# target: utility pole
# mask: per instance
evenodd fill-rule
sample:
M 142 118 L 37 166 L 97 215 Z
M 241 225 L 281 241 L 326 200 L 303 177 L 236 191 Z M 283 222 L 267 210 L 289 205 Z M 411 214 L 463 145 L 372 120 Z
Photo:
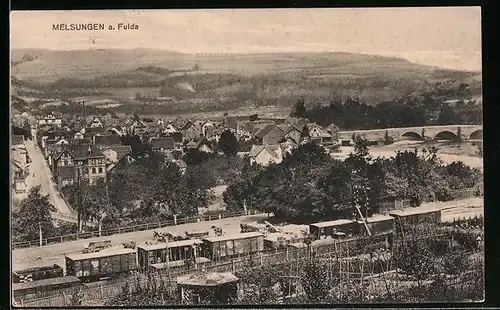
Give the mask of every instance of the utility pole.
M 41 223 L 39 220 L 39 240 L 40 248 L 43 244 L 42 231 L 41 227 Z

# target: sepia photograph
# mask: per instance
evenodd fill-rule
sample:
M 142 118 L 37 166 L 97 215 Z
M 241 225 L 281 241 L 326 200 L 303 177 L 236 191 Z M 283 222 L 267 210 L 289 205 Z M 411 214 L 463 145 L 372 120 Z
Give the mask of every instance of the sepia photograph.
M 484 255 L 483 108 L 481 7 L 454 7 L 105 10 L 10 11 L 10 260 L 11 306 L 46 308 L 229 305 L 278 305 L 295 308 L 301 305 L 464 303 L 484 301 Z

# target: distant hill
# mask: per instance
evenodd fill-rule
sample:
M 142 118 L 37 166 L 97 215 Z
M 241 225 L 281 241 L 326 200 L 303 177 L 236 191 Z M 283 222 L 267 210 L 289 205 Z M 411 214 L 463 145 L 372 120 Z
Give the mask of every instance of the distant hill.
M 412 63 L 402 58 L 346 53 L 288 53 L 192 55 L 163 50 L 147 49 L 122 50 L 118 49 L 63 51 L 55 51 L 35 49 L 12 49 L 11 54 L 11 63 L 19 63 L 11 68 L 13 92 L 24 95 L 40 91 L 53 97 L 64 97 L 104 94 L 133 104 L 134 93 L 166 97 L 174 97 L 179 100 L 197 101 L 196 108 L 206 109 L 209 101 L 212 106 L 224 103 L 224 109 L 241 107 L 251 103 L 261 105 L 277 105 L 288 107 L 300 97 L 312 102 L 327 102 L 334 98 L 350 96 L 372 103 L 393 99 L 425 91 L 436 83 L 448 81 L 455 84 L 468 83 L 474 95 L 481 95 L 481 74 L 477 72 L 454 71 Z

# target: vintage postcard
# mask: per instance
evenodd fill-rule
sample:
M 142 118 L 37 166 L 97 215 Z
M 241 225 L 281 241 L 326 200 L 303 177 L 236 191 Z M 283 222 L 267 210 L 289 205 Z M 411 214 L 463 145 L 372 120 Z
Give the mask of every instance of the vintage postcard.
M 380 303 L 478 302 L 484 300 L 483 136 L 481 50 L 481 8 L 475 7 L 391 8 L 169 10 L 12 11 L 10 16 L 11 222 L 11 303 L 19 307 L 126 307 L 215 304 L 246 305 L 274 305 Z

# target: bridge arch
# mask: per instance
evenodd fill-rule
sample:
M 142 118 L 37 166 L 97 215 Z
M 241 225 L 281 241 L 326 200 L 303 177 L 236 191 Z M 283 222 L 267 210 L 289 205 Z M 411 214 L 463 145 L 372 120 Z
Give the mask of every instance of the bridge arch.
M 435 135 L 433 139 L 436 140 L 450 140 L 454 141 L 459 140 L 458 136 L 454 133 L 450 131 L 446 130 L 439 132 Z
M 405 132 L 399 136 L 401 137 L 399 138 L 410 138 L 408 139 L 412 140 L 424 141 L 424 138 L 419 134 L 413 131 L 407 131 L 409 132 Z
M 475 131 L 470 134 L 470 139 L 473 140 L 482 140 L 483 138 L 483 129 L 479 129 Z

